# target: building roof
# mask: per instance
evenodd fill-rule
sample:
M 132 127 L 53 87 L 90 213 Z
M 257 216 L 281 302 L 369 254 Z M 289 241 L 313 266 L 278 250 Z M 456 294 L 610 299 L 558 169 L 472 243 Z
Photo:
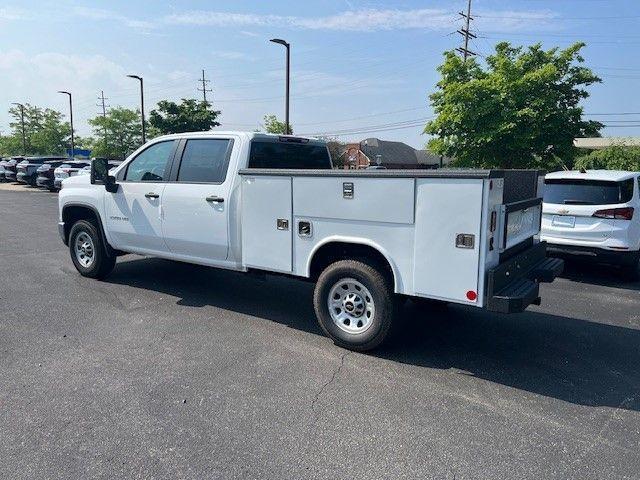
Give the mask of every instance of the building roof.
M 638 175 L 638 172 L 607 170 L 588 170 L 584 173 L 577 171 L 560 171 L 547 174 L 545 178 L 548 179 L 574 179 L 589 180 L 612 181 L 620 181 L 632 178 Z
M 386 165 L 403 164 L 418 164 L 417 157 L 414 148 L 402 142 L 388 141 L 382 140 L 375 138 L 369 138 L 364 140 L 360 143 L 360 147 L 364 154 L 371 159 L 372 164 L 377 164 L 378 158 L 380 154 L 381 163 Z
M 640 146 L 640 137 L 596 137 L 592 138 L 578 138 L 574 139 L 574 145 L 576 148 L 591 149 L 601 149 L 613 146 Z
M 369 138 L 360 142 L 360 149 L 370 160 L 373 165 L 377 164 L 377 156 L 380 155 L 381 164 L 393 166 L 394 165 L 440 165 L 440 156 L 431 153 L 425 150 L 417 150 L 410 146 L 402 142 L 381 140 L 376 138 Z M 449 164 L 451 160 L 443 157 L 443 164 Z

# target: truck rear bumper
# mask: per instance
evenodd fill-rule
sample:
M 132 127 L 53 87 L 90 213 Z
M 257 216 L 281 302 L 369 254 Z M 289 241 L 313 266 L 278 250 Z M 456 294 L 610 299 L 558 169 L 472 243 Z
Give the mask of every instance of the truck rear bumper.
M 550 282 L 563 271 L 564 260 L 556 258 L 546 258 L 546 242 L 540 242 L 487 272 L 487 302 L 486 306 L 488 310 L 503 313 L 513 313 L 522 312 L 531 304 L 540 304 L 539 282 Z

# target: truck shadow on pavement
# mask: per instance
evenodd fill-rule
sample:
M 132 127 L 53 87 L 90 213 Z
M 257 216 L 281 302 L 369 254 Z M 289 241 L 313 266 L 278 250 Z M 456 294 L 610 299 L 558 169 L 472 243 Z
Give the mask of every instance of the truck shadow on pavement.
M 464 306 L 432 307 L 419 307 L 409 300 L 403 309 L 393 335 L 385 345 L 369 355 L 395 362 L 429 368 L 459 370 L 461 374 L 583 406 L 604 406 L 640 412 L 640 330 L 551 314 L 532 310 L 516 315 L 500 315 Z M 269 277 L 263 281 L 242 274 L 156 259 L 141 259 L 119 262 L 107 282 L 156 291 L 179 298 L 177 304 L 188 307 L 212 306 L 273 321 L 303 331 L 318 335 L 323 335 L 316 323 L 312 305 L 312 283 L 281 277 Z
M 613 266 L 565 260 L 565 267 L 561 277 L 577 282 L 637 291 L 640 291 L 640 282 L 634 282 L 625 278 L 622 269 Z

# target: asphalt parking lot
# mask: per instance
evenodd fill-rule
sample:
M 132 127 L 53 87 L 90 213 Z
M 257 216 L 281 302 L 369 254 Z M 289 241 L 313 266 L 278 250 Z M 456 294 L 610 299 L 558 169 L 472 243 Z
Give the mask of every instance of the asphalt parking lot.
M 319 332 L 313 313 L 311 284 L 282 278 L 256 279 L 238 274 L 137 256 L 121 257 L 112 275 L 103 283 L 80 277 L 57 233 L 57 194 L 0 183 L 0 477 L 16 479 L 51 478 L 248 478 L 595 479 L 640 478 L 640 285 L 622 282 L 611 268 L 570 266 L 564 277 L 542 288 L 543 304 L 519 315 L 499 316 L 460 306 L 427 310 L 407 303 L 397 335 L 390 344 L 372 354 L 351 353 L 336 347 Z

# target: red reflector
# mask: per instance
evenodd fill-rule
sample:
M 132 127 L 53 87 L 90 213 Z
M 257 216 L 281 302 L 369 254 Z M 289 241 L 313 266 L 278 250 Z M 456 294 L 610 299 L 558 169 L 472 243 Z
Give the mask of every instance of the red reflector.
M 466 293 L 467 300 L 474 301 L 477 299 L 477 293 L 474 291 L 471 290 Z
M 598 218 L 615 219 L 628 220 L 632 220 L 634 212 L 634 208 L 630 207 L 624 207 L 626 208 L 621 208 L 598 210 L 592 216 Z

